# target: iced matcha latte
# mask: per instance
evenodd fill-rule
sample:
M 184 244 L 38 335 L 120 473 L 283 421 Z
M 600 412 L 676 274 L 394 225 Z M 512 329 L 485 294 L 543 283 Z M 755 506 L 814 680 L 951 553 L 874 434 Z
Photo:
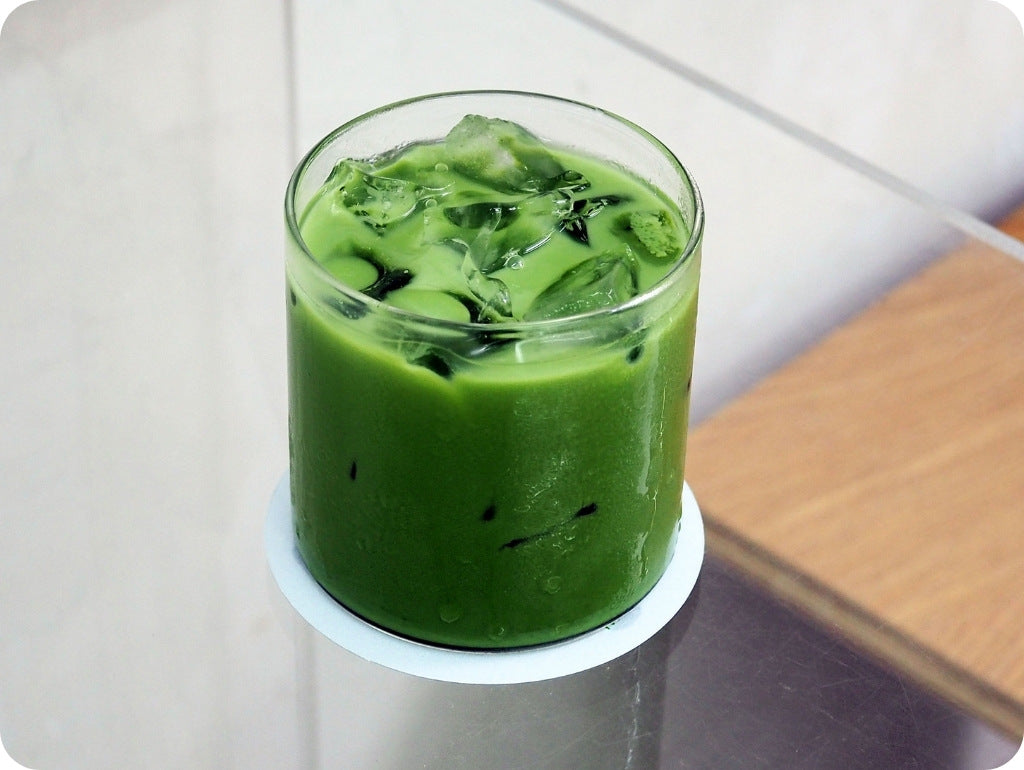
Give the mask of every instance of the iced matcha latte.
M 385 629 L 430 643 L 469 648 L 515 647 L 563 639 L 605 624 L 635 605 L 657 582 L 671 557 L 679 524 L 703 214 L 693 183 L 671 154 L 644 131 L 601 110 L 548 97 L 510 93 L 462 93 L 423 98 L 379 110 L 336 130 L 302 160 L 286 197 L 291 487 L 298 550 L 314 578 L 346 608 Z

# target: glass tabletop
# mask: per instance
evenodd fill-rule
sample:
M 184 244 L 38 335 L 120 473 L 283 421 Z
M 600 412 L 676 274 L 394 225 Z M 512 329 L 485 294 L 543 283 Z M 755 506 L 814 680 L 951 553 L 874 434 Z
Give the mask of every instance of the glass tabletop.
M 625 20 L 614 4 L 527 2 L 517 9 L 453 0 L 406 5 L 222 0 L 107 0 L 101 4 L 40 0 L 16 9 L 0 33 L 0 252 L 5 286 L 0 456 L 5 504 L 0 520 L 0 735 L 9 754 L 29 768 L 580 767 L 683 768 L 990 768 L 1013 756 L 1021 739 L 931 691 L 891 662 L 870 656 L 710 551 L 694 592 L 671 623 L 642 647 L 609 664 L 565 679 L 511 687 L 464 686 L 423 680 L 367 663 L 320 637 L 292 612 L 268 572 L 262 528 L 271 493 L 287 466 L 282 203 L 287 179 L 300 154 L 325 132 L 363 110 L 418 93 L 484 86 L 555 92 L 623 113 L 660 137 L 694 170 L 708 209 L 693 411 L 697 425 L 928 262 L 968 243 L 1019 260 L 1024 247 L 985 224 L 1020 201 L 1023 111 L 999 78 L 982 94 L 970 44 L 946 53 L 969 73 L 926 104 L 934 132 L 869 143 L 892 126 L 828 98 L 821 79 L 802 103 L 797 88 L 808 68 L 782 56 L 772 71 L 738 70 L 736 51 L 756 40 L 759 53 L 810 35 L 803 56 L 824 55 L 835 40 L 804 15 L 769 31 L 751 3 L 695 3 L 691 19 L 680 19 L 670 3 L 632 3 L 637 15 Z M 936 24 L 923 48 L 988 34 L 1004 21 L 973 12 L 952 27 Z M 1022 58 L 999 37 L 979 67 L 1017 67 Z M 888 37 L 873 44 L 879 57 L 920 13 L 880 20 Z M 921 85 L 914 67 L 886 93 L 893 102 Z M 669 19 L 694 56 L 671 50 Z M 949 107 L 974 92 L 974 113 Z M 851 2 L 839 18 L 857 22 Z

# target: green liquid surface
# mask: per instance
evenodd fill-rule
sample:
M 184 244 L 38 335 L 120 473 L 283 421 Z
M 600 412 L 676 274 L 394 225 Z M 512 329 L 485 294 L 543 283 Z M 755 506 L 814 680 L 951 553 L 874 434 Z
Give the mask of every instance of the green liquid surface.
M 593 158 L 542 145 L 516 125 L 471 116 L 440 142 L 414 145 L 368 161 L 339 163 L 299 218 L 301 236 L 317 267 L 293 243 L 288 270 L 291 483 L 298 548 L 313 576 L 346 607 L 382 627 L 413 638 L 456 647 L 485 648 L 529 645 L 565 638 L 602 625 L 629 609 L 654 586 L 672 555 L 680 511 L 697 293 L 697 266 L 648 307 L 602 314 L 541 334 L 522 329 L 523 322 L 543 322 L 621 305 L 663 280 L 676 264 L 689 233 L 678 210 L 665 196 L 629 173 Z M 436 319 L 434 325 L 388 309 Z M 344 294 L 334 281 L 360 293 Z

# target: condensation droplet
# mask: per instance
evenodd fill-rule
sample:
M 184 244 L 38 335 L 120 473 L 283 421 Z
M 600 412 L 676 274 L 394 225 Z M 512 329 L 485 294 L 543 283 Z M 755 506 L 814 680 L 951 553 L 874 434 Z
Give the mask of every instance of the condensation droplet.
M 554 594 L 558 592 L 562 583 L 562 576 L 552 575 L 545 579 L 542 584 L 542 590 L 548 594 Z
M 453 623 L 459 620 L 462 616 L 462 608 L 456 604 L 452 603 L 447 603 L 440 606 L 439 611 L 439 615 L 441 620 L 446 623 Z

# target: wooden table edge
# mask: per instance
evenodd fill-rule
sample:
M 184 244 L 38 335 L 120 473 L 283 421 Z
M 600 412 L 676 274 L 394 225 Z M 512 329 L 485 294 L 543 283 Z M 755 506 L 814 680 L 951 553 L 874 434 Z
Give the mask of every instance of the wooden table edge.
M 773 553 L 748 539 L 716 518 L 713 510 L 705 511 L 706 546 L 709 553 L 721 560 L 786 604 L 835 632 L 846 641 L 885 666 L 894 667 L 930 691 L 988 723 L 1015 739 L 1024 736 L 1024 704 L 999 691 L 967 670 L 906 636 L 893 627 Z M 1024 205 L 1000 223 L 1000 230 L 1024 242 Z
M 884 666 L 898 670 L 928 690 L 988 723 L 1015 739 L 1024 736 L 1024 705 L 1003 694 L 961 667 L 916 642 L 820 582 L 718 521 L 713 511 L 703 510 L 707 551 L 768 593 L 831 631 Z

